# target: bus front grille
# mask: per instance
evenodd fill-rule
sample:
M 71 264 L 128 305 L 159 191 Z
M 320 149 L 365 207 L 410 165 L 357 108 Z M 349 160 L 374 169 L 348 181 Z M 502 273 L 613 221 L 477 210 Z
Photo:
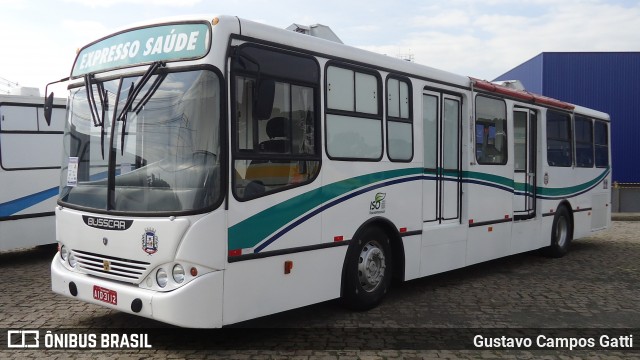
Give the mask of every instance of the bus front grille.
M 72 253 L 77 258 L 77 267 L 81 270 L 92 275 L 132 283 L 138 283 L 142 280 L 142 276 L 147 273 L 150 263 L 134 260 L 120 258 L 98 254 L 77 250 L 73 250 Z

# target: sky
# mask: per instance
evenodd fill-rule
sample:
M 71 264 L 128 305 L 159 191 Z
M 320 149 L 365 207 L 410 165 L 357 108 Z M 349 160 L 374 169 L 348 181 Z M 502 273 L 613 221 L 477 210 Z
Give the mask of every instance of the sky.
M 7 90 L 7 80 L 20 85 L 40 88 L 43 95 L 45 84 L 69 76 L 77 49 L 92 41 L 131 24 L 168 16 L 202 14 L 208 19 L 217 14 L 232 15 L 282 28 L 294 23 L 309 25 L 318 23 L 330 26 L 345 44 L 392 56 L 412 54 L 415 62 L 459 74 L 491 80 L 542 52 L 565 51 L 640 51 L 640 1 L 632 0 L 424 0 L 383 1 L 379 0 L 327 0 L 321 1 L 263 0 L 0 0 L 0 93 Z M 57 91 L 66 91 L 64 87 L 53 87 Z

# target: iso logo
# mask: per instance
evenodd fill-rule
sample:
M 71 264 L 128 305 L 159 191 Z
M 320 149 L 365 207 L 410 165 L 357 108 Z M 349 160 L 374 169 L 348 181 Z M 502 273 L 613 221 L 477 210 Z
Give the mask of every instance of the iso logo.
M 7 348 L 39 348 L 40 343 L 39 341 L 40 335 L 39 330 L 9 330 L 7 333 Z

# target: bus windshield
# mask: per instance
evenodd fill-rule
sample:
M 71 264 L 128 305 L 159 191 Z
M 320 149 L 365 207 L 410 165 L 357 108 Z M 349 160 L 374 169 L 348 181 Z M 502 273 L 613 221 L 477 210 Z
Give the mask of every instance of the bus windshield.
M 64 141 L 63 165 L 61 173 L 60 204 L 101 212 L 173 214 L 209 209 L 217 203 L 221 196 L 220 145 L 220 114 L 221 102 L 219 77 L 213 72 L 205 70 L 179 72 L 162 72 L 154 74 L 145 82 L 139 76 L 125 77 L 103 81 L 94 79 L 77 88 L 71 89 Z

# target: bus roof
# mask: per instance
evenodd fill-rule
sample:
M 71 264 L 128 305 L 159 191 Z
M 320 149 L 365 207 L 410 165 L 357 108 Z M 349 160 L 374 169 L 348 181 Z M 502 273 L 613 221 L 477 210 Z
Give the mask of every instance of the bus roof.
M 400 75 L 415 77 L 454 87 L 468 89 L 479 89 L 526 102 L 548 107 L 557 108 L 603 119 L 609 119 L 608 115 L 602 112 L 522 90 L 518 90 L 471 77 L 456 74 L 424 65 L 377 53 L 317 37 L 233 16 L 223 15 L 193 15 L 166 17 L 137 23 L 121 28 L 102 38 L 87 45 L 83 49 L 109 37 L 132 29 L 149 27 L 155 25 L 160 26 L 167 23 L 176 23 L 192 21 L 205 21 L 215 26 L 224 25 L 226 29 L 242 37 L 259 39 L 293 48 L 306 50 L 318 56 L 345 61 L 356 65 L 373 66 L 381 70 Z

